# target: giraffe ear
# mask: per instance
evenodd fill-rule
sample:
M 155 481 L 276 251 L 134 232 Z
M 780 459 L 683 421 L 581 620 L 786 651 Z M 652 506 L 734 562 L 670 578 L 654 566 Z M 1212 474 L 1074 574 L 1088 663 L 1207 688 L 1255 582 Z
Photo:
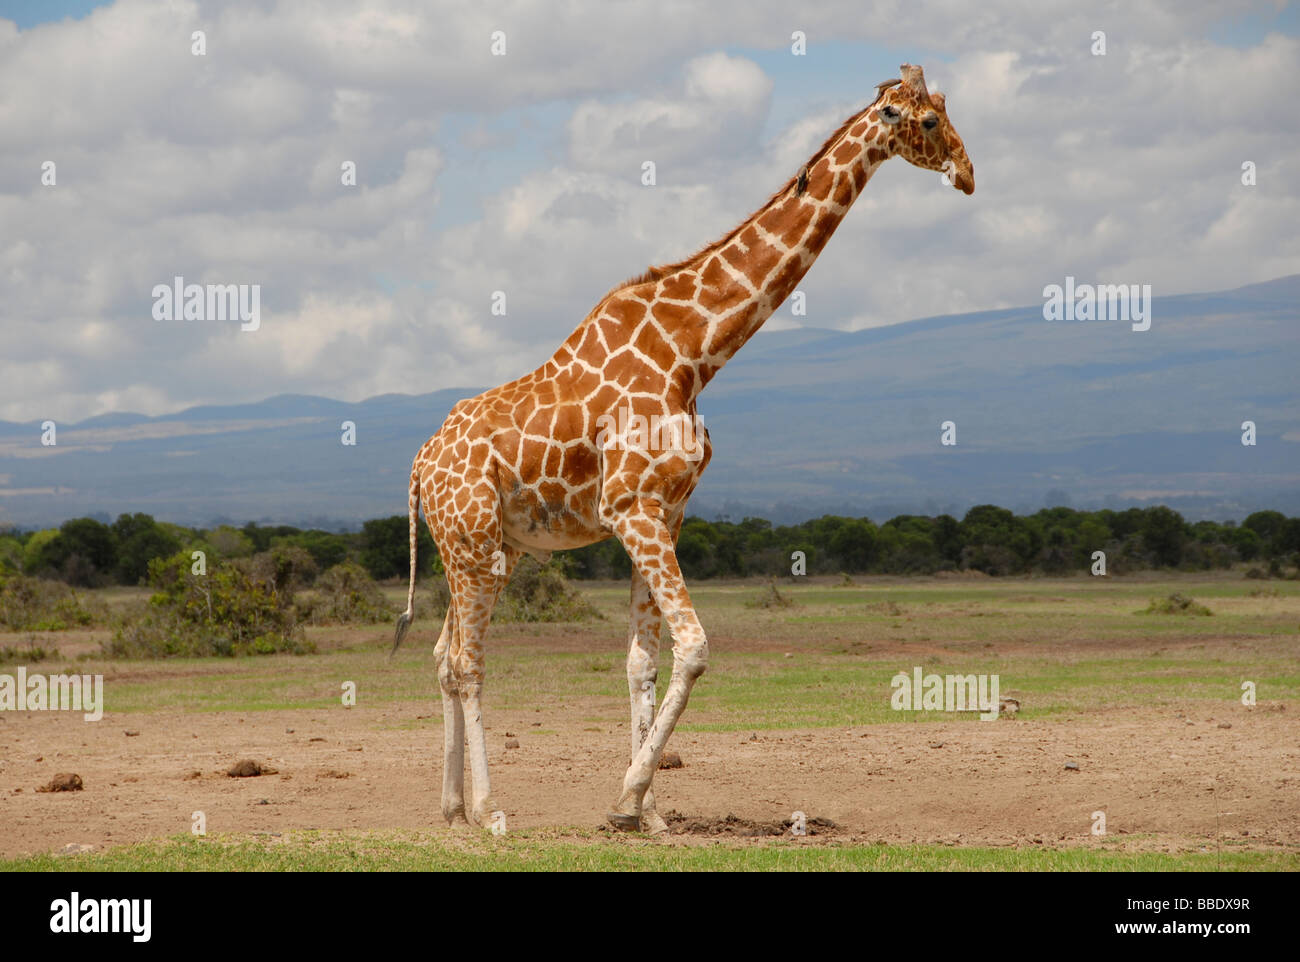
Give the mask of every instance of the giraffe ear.
M 877 89 L 877 95 L 873 103 L 878 102 L 886 90 L 903 82 L 899 79 L 891 79 L 882 82 L 876 85 Z

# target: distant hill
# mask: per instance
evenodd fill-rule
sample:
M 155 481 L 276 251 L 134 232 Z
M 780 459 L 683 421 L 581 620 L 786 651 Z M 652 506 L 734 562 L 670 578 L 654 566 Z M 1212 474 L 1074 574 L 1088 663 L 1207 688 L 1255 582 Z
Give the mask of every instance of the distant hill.
M 1039 306 L 922 319 L 853 333 L 811 329 L 759 333 L 701 396 L 700 413 L 712 436 L 715 456 L 692 503 L 695 514 L 759 515 L 787 522 L 831 512 L 886 517 L 899 513 L 962 513 L 975 503 L 995 503 L 1020 512 L 1060 503 L 1083 507 L 1168 504 L 1192 518 L 1238 518 L 1265 507 L 1300 515 L 1300 274 L 1224 292 L 1155 297 L 1150 331 L 1134 333 L 1126 321 L 1045 321 Z M 354 403 L 286 394 L 249 404 L 199 407 L 159 417 L 114 413 L 59 427 L 57 447 L 41 448 L 39 424 L 0 423 L 0 522 L 46 527 L 71 517 L 139 511 L 186 524 L 247 520 L 337 526 L 406 511 L 405 486 L 411 458 L 456 401 L 481 389 L 450 387 L 420 396 L 389 394 Z M 957 445 L 940 446 L 940 423 L 956 422 Z M 357 446 L 339 444 L 344 419 L 357 425 Z M 1241 422 L 1256 423 L 1257 446 L 1241 445 Z

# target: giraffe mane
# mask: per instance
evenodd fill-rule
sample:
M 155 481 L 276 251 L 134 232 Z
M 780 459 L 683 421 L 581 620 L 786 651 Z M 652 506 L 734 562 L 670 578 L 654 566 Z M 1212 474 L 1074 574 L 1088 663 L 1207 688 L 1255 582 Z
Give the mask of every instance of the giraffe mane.
M 688 267 L 730 243 L 755 217 L 798 184 L 802 174 L 806 179 L 806 174 L 824 157 L 831 147 L 859 117 L 877 103 L 888 88 L 900 84 L 899 79 L 885 81 L 877 85 L 877 95 L 869 105 L 853 114 L 837 129 L 833 132 L 802 168 L 748 217 L 744 219 L 724 236 L 700 249 L 695 254 L 676 262 L 660 265 L 652 265 L 645 271 L 628 279 L 609 290 L 601 300 L 602 302 L 615 294 L 650 282 L 654 282 Z

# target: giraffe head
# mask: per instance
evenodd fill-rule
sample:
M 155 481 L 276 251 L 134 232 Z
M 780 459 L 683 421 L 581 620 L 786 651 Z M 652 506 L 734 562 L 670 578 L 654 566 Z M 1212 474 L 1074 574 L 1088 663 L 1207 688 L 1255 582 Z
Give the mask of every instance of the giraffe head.
M 901 79 L 882 83 L 870 117 L 884 125 L 884 141 L 888 154 L 901 156 L 914 166 L 945 172 L 954 186 L 968 195 L 974 192 L 973 166 L 967 155 L 963 142 L 947 118 L 944 94 L 927 90 L 921 66 L 905 64 L 900 67 Z

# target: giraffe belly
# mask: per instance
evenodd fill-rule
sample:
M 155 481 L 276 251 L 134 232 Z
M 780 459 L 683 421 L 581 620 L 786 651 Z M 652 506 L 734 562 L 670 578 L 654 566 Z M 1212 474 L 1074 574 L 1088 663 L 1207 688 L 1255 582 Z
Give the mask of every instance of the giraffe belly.
M 580 547 L 605 539 L 611 533 L 602 529 L 597 519 L 595 499 L 569 497 L 562 500 L 546 501 L 535 491 L 523 487 L 502 494 L 502 519 L 503 540 L 524 550 L 551 551 Z

